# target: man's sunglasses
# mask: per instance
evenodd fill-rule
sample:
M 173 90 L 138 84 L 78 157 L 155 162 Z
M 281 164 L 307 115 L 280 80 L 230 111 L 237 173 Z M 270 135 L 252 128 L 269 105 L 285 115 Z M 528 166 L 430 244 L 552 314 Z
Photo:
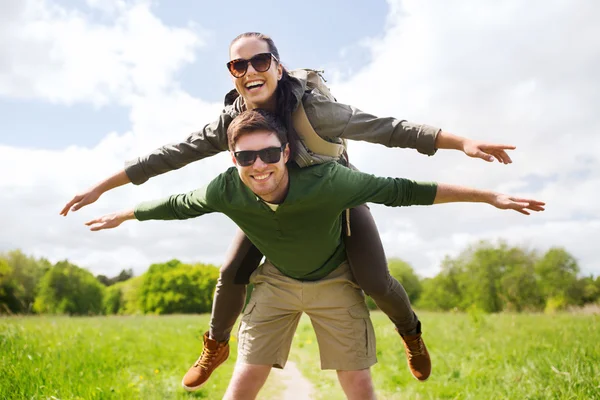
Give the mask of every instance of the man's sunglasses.
M 249 59 L 238 59 L 232 60 L 227 63 L 227 67 L 232 76 L 236 78 L 242 78 L 247 72 L 249 62 L 257 72 L 264 72 L 268 71 L 271 65 L 271 60 L 274 59 L 278 62 L 277 58 L 271 53 L 260 53 L 255 55 Z
M 256 160 L 259 156 L 263 162 L 269 164 L 276 163 L 280 161 L 282 152 L 285 148 L 285 144 L 280 147 L 270 147 L 266 148 L 256 151 L 246 150 L 248 151 L 238 151 L 233 153 L 236 159 L 237 163 L 241 166 L 246 167 L 252 165 Z

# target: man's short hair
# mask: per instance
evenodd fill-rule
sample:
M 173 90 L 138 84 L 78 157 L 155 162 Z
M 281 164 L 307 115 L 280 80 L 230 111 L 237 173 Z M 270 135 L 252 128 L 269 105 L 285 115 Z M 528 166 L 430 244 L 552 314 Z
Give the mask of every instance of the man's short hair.
M 237 141 L 242 135 L 261 130 L 264 131 L 269 131 L 275 134 L 283 145 L 288 143 L 287 132 L 283 125 L 273 113 L 260 109 L 255 109 L 243 112 L 232 121 L 227 130 L 228 144 L 231 151 L 235 151 L 235 146 Z

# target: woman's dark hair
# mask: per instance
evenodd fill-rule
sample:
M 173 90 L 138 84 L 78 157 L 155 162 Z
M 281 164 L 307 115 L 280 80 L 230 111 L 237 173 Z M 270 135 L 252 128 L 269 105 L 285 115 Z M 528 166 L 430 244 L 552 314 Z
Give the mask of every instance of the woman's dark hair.
M 296 148 L 298 137 L 293 127 L 292 120 L 292 112 L 296 109 L 297 101 L 292 92 L 292 80 L 286 68 L 281 63 L 281 59 L 277 48 L 273 40 L 267 35 L 257 32 L 246 32 L 238 36 L 231 42 L 230 47 L 241 38 L 253 37 L 266 42 L 270 51 L 276 58 L 280 64 L 283 71 L 281 79 L 279 80 L 275 95 L 276 95 L 276 114 L 283 124 L 288 133 L 289 144 L 292 160 L 296 152 Z

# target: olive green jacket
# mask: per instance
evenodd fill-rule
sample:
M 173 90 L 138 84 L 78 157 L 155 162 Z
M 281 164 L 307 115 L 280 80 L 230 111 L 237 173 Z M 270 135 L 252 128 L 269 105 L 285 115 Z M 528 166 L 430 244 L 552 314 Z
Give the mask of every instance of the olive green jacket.
M 314 130 L 325 140 L 339 142 L 343 139 L 358 140 L 380 144 L 390 147 L 413 148 L 426 155 L 432 155 L 436 152 L 435 141 L 440 129 L 425 125 L 415 124 L 389 117 L 380 118 L 364 112 L 354 107 L 329 100 L 323 96 L 307 90 L 306 81 L 292 77 L 293 85 L 293 93 L 297 100 L 302 100 L 307 116 Z M 188 164 L 216 154 L 228 150 L 227 129 L 232 120 L 244 110 L 243 101 L 240 95 L 232 104 L 225 107 L 217 120 L 205 126 L 202 130 L 191 133 L 185 141 L 162 146 L 151 153 L 126 162 L 124 170 L 133 184 L 142 184 L 150 178 L 172 170 L 178 169 Z M 331 159 L 327 157 L 322 157 L 310 151 L 299 152 L 294 161 L 301 167 L 322 163 Z

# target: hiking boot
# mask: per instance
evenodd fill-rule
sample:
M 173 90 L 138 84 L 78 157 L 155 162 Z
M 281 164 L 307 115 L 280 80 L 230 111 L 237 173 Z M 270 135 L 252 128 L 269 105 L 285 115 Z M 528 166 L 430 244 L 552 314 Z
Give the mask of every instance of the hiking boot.
M 209 338 L 209 333 L 207 332 L 203 335 L 204 347 L 201 356 L 196 362 L 188 371 L 183 378 L 182 383 L 183 388 L 188 391 L 194 391 L 200 389 L 209 378 L 213 371 L 227 359 L 229 355 L 229 347 L 228 340 L 220 342 Z
M 423 381 L 427 380 L 431 372 L 431 362 L 429 354 L 421 335 L 420 328 L 419 333 L 412 335 L 401 335 L 404 345 L 408 363 L 408 365 L 412 375 L 419 381 Z

